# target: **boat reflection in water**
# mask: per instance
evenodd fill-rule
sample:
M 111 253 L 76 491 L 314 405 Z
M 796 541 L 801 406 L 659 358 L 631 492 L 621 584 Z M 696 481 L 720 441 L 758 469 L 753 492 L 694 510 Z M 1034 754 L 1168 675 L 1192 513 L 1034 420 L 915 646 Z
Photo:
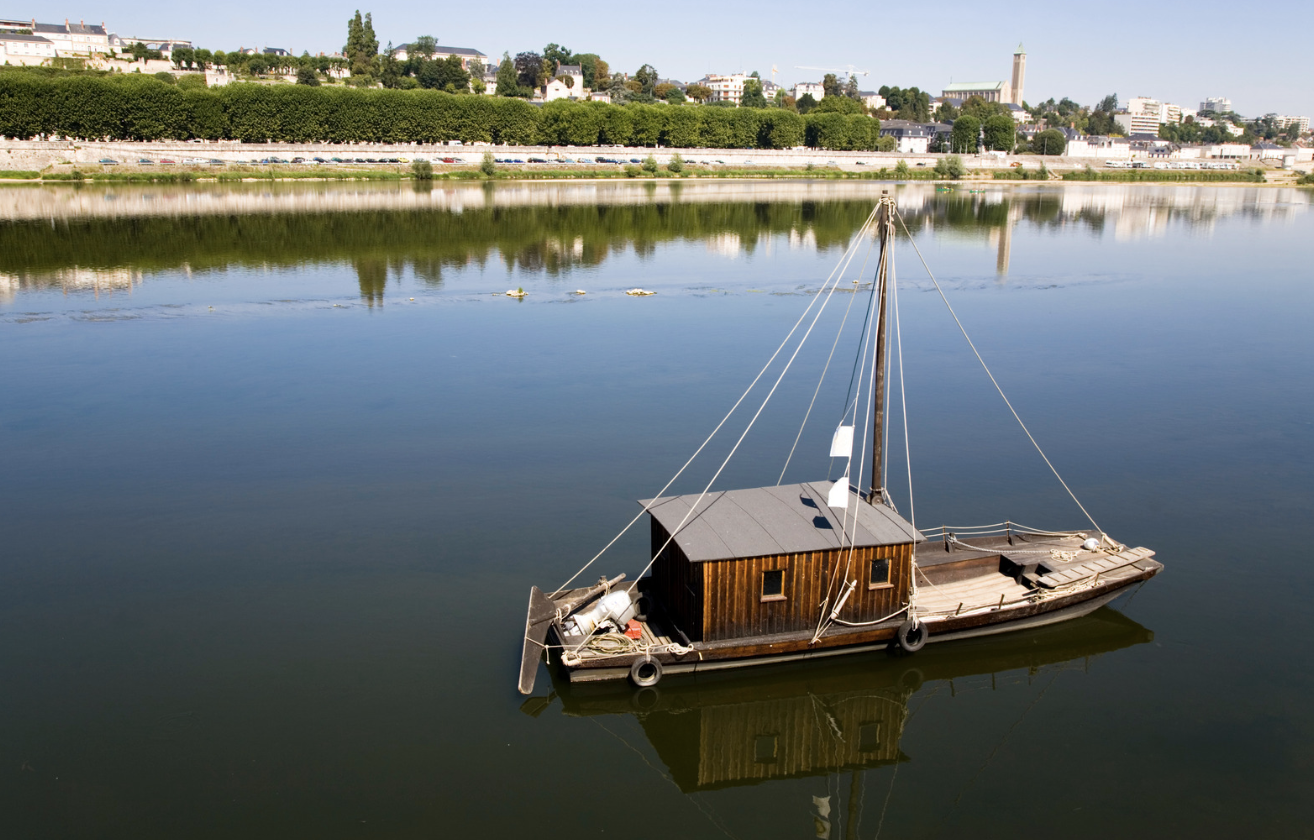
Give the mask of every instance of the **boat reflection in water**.
M 961 691 L 968 684 L 994 688 L 997 682 L 1030 677 L 1043 670 L 1087 668 L 1094 657 L 1153 641 L 1153 632 L 1110 608 L 1103 608 L 1085 618 L 1006 637 L 988 637 L 926 648 L 913 657 L 888 654 L 842 657 L 830 662 L 705 673 L 639 691 L 613 683 L 571 683 L 554 672 L 552 693 L 527 699 L 521 710 L 536 717 L 559 704 L 563 714 L 575 717 L 634 715 L 672 781 L 685 793 L 878 768 L 912 759 L 900 749 L 912 696 L 923 689 L 946 684 Z M 818 800 L 816 817 L 825 821 L 830 803 Z

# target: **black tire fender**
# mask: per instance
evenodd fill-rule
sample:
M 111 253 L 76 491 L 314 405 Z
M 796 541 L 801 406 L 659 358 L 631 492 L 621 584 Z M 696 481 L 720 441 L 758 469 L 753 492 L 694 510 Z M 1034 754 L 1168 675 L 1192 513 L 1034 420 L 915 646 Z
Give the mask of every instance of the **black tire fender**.
M 928 634 L 925 624 L 915 619 L 908 619 L 900 625 L 896 633 L 896 639 L 900 648 L 907 653 L 914 653 L 922 648 L 927 642 Z
M 661 679 L 663 674 L 662 664 L 657 660 L 645 655 L 643 659 L 637 659 L 630 668 L 629 678 L 636 687 L 645 688 L 656 686 Z

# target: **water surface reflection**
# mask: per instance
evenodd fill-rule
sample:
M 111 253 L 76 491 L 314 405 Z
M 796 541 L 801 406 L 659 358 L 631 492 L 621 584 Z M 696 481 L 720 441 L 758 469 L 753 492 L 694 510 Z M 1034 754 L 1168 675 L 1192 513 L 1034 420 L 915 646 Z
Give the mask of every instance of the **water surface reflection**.
M 1175 220 L 1204 231 L 1217 220 L 1235 215 L 1267 220 L 1293 217 L 1309 208 L 1308 193 L 1295 189 L 1117 186 L 989 186 L 949 190 L 913 184 L 795 182 L 779 184 L 647 182 L 446 186 L 426 191 L 399 185 L 298 184 L 149 187 L 97 187 L 0 190 L 0 300 L 39 290 L 70 292 L 129 290 L 151 272 L 205 273 L 238 268 L 282 269 L 323 264 L 349 265 L 357 275 L 362 302 L 382 304 L 389 279 L 408 272 L 435 289 L 442 286 L 445 272 L 499 262 L 508 270 L 559 278 L 576 269 L 599 267 L 611 254 L 630 252 L 648 258 L 660 244 L 702 242 L 710 253 L 734 256 L 772 247 L 828 251 L 845 247 L 882 190 L 896 189 L 901 211 L 912 231 L 933 231 L 937 236 L 982 242 L 996 251 L 996 273 L 1008 274 L 1014 233 L 1019 226 L 1040 230 L 1075 227 L 1118 240 L 1162 236 Z

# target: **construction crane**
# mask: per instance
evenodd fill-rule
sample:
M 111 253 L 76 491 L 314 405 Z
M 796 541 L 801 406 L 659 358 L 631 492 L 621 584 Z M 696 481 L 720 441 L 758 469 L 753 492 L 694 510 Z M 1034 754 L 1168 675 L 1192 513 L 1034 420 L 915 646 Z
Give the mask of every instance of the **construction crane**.
M 818 71 L 825 73 L 844 74 L 850 77 L 861 75 L 862 76 L 868 76 L 870 71 L 864 70 L 857 70 L 854 65 L 849 64 L 842 68 L 817 67 L 809 66 L 795 66 L 795 69 L 804 69 Z

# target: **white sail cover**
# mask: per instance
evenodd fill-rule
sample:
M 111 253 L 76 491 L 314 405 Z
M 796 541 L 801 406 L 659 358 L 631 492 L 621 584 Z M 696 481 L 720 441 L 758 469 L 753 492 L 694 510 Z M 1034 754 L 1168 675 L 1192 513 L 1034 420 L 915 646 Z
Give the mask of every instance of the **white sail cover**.
M 828 493 L 827 502 L 828 506 L 834 508 L 846 509 L 850 498 L 851 499 L 847 477 L 833 484 Z M 847 427 L 851 431 L 851 427 Z
M 850 458 L 852 453 L 854 434 L 854 426 L 842 425 L 836 429 L 833 438 L 829 457 L 838 458 Z

